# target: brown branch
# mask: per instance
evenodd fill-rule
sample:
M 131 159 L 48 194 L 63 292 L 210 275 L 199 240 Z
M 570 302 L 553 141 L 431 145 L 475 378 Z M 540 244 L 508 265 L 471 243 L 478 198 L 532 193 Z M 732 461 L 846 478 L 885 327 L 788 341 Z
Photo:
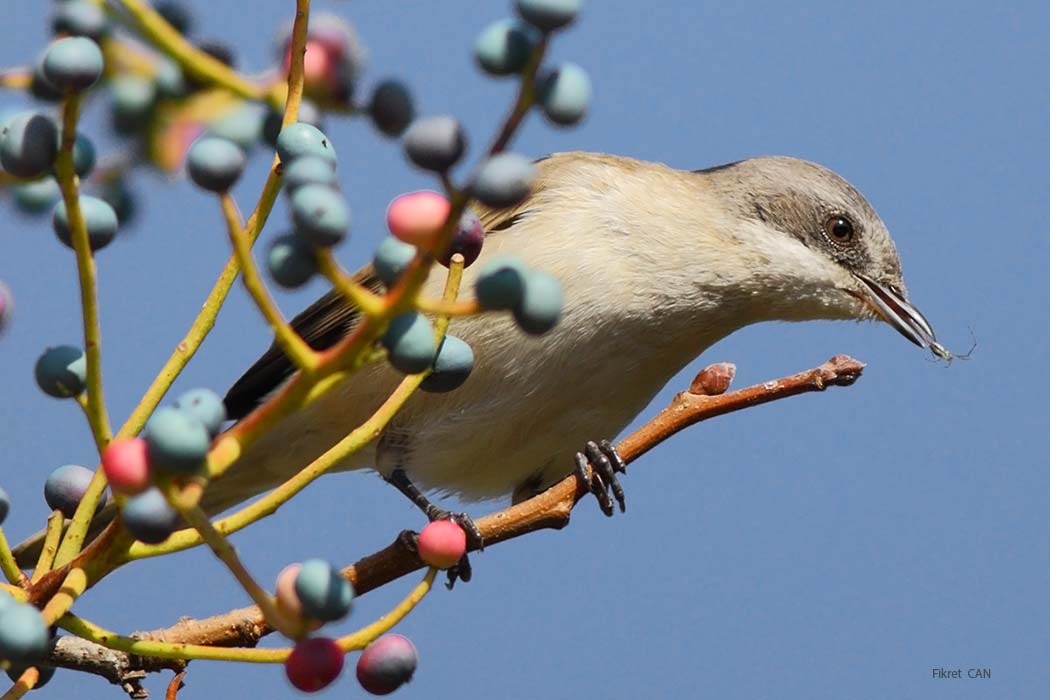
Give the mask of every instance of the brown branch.
M 698 422 L 728 413 L 804 393 L 822 391 L 830 386 L 850 386 L 863 372 L 864 364 L 845 355 L 837 355 L 819 367 L 780 379 L 726 393 L 735 371 L 734 366 L 727 363 L 712 365 L 700 372 L 687 391 L 677 394 L 668 407 L 616 446 L 624 462 L 631 462 L 676 433 Z M 560 529 L 568 524 L 573 507 L 587 493 L 574 476 L 568 476 L 544 492 L 528 500 L 476 520 L 487 547 L 541 529 Z M 254 646 L 260 638 L 272 631 L 256 606 L 249 606 L 201 620 L 185 618 L 168 628 L 137 635 L 143 638 L 172 643 L 191 643 L 222 646 Z M 50 661 L 55 665 L 93 673 L 124 684 L 135 670 L 154 671 L 174 667 L 170 660 L 140 658 L 109 650 L 75 637 L 61 637 L 55 647 Z M 397 539 L 389 546 L 360 560 L 342 571 L 343 576 L 352 582 L 359 596 L 423 567 L 423 563 Z

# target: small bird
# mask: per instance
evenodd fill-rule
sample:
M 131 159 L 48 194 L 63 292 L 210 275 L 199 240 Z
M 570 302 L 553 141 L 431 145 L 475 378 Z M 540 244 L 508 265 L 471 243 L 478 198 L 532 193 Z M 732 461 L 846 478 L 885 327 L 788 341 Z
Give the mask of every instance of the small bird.
M 480 261 L 465 271 L 463 289 L 470 289 L 486 259 L 507 253 L 560 279 L 566 304 L 558 327 L 542 337 L 525 336 L 505 313 L 453 319 L 449 331 L 471 344 L 476 366 L 464 385 L 448 394 L 415 394 L 377 440 L 341 464 L 340 469 L 372 468 L 414 498 L 432 490 L 478 501 L 509 495 L 516 501 L 530 497 L 583 466 L 604 461 L 595 491 L 608 514 L 612 509 L 607 489 L 624 505 L 615 474 L 622 466 L 608 442 L 629 424 L 676 373 L 714 343 L 745 326 L 760 322 L 829 319 L 882 319 L 914 343 L 943 358 L 951 358 L 921 313 L 907 300 L 898 255 L 886 227 L 864 197 L 841 177 L 819 165 L 788 157 L 760 157 L 694 172 L 612 155 L 575 152 L 552 155 L 537 162 L 538 175 L 529 197 L 514 208 L 479 211 L 487 235 Z M 278 425 L 249 448 L 230 470 L 207 487 L 202 505 L 213 514 L 280 484 L 370 416 L 403 377 L 384 362 L 366 367 Z M 295 367 L 273 346 L 229 391 L 225 402 L 232 418 L 241 418 L 262 402 L 291 375 Z M 353 329 L 359 314 L 336 293 L 329 293 L 293 320 L 293 326 L 315 349 L 331 346 Z M 446 277 L 438 267 L 426 282 L 423 294 L 439 297 Z M 357 278 L 377 291 L 382 286 L 368 267 Z

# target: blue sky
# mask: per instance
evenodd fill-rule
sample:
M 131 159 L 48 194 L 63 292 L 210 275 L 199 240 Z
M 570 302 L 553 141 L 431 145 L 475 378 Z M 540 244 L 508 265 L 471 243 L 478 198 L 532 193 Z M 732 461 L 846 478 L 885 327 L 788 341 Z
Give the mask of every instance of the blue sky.
M 744 330 L 711 349 L 667 388 L 644 415 L 652 415 L 707 362 L 735 361 L 738 387 L 797 371 L 844 352 L 869 363 L 858 384 L 747 411 L 697 426 L 643 457 L 627 476 L 628 513 L 609 520 L 585 502 L 567 529 L 496 546 L 474 557 L 475 581 L 452 592 L 437 591 L 400 627 L 421 650 L 418 677 L 396 697 L 527 697 L 940 698 L 1043 697 L 1050 693 L 1046 447 L 1048 226 L 1046 221 L 1050 64 L 1045 3 L 731 3 L 590 1 L 578 25 L 557 39 L 552 56 L 586 66 L 596 90 L 591 115 L 578 130 L 554 130 L 534 115 L 516 145 L 530 156 L 574 148 L 619 153 L 692 169 L 765 153 L 805 157 L 838 170 L 868 196 L 896 237 L 912 297 L 949 346 L 963 353 L 978 341 L 970 361 L 936 364 L 885 325 L 841 323 L 769 324 Z M 129 234 L 99 256 L 107 400 L 117 423 L 126 415 L 195 314 L 227 252 L 214 201 L 183 182 L 143 174 L 136 183 L 141 214 Z M 80 341 L 73 257 L 56 242 L 46 219 L 25 219 L 0 202 L 0 279 L 14 291 L 18 315 L 0 342 L 0 385 L 4 402 L 0 481 L 16 503 L 5 527 L 12 540 L 44 523 L 43 479 L 58 464 L 93 461 L 91 439 L 75 406 L 42 396 L 32 382 L 32 364 L 44 345 Z M 487 140 L 511 96 L 511 85 L 480 76 L 469 53 L 477 32 L 510 10 L 504 2 L 388 3 L 317 1 L 316 10 L 335 10 L 354 21 L 371 53 L 365 84 L 390 74 L 406 77 L 427 113 L 453 113 L 464 121 L 475 145 Z M 285 563 L 316 555 L 344 564 L 389 542 L 400 529 L 421 525 L 410 505 L 370 473 L 331 476 L 274 517 L 234 539 L 258 579 L 268 582 Z M 205 617 L 248 602 L 208 551 L 196 551 L 122 570 L 77 604 L 79 613 L 121 632 L 165 626 L 184 614 Z M 381 237 L 386 203 L 397 193 L 433 184 L 363 122 L 329 119 L 356 231 L 338 255 L 350 268 L 366 260 Z M 238 286 L 213 333 L 176 388 L 227 387 L 269 342 L 266 328 Z M 242 67 L 267 67 L 273 29 L 292 13 L 293 1 L 195 3 L 202 34 L 235 43 Z M 293 697 L 280 668 L 195 662 L 182 697 Z M 4 15 L 0 65 L 25 64 L 45 45 L 45 2 Z M 45 697 L 116 698 L 104 681 L 64 673 L 41 694 Z M 349 625 L 368 623 L 413 585 L 407 579 L 361 600 Z M 254 203 L 269 160 L 259 151 L 236 194 L 243 209 Z M 935 680 L 930 669 L 991 668 L 990 680 Z M 318 284 L 279 300 L 291 313 L 323 290 Z M 351 668 L 326 696 L 360 696 Z M 100 115 L 89 114 L 86 132 L 106 144 Z M 269 232 L 279 234 L 284 212 L 278 209 Z M 167 677 L 148 685 L 161 698 Z

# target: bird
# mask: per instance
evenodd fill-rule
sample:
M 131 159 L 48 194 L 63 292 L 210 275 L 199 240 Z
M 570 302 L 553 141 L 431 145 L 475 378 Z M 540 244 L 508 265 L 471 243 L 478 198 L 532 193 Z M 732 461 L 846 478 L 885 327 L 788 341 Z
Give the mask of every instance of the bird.
M 676 373 L 713 344 L 745 326 L 766 321 L 882 320 L 917 345 L 950 360 L 927 320 L 907 298 L 899 257 L 885 224 L 862 194 L 839 175 L 820 165 L 787 156 L 758 157 L 700 170 L 680 170 L 658 163 L 599 153 L 565 152 L 539 159 L 531 192 L 520 204 L 500 210 L 475 205 L 487 234 L 478 263 L 464 270 L 464 289 L 471 288 L 486 260 L 509 254 L 560 279 L 565 300 L 561 320 L 552 331 L 537 338 L 521 333 L 507 313 L 489 313 L 453 319 L 448 331 L 471 345 L 477 361 L 467 381 L 453 392 L 437 394 L 416 393 L 375 441 L 337 466 L 338 470 L 372 469 L 415 499 L 425 493 L 457 496 L 468 502 L 510 497 L 515 502 L 526 499 L 581 468 L 607 458 L 595 492 L 608 515 L 611 489 L 623 509 L 623 495 L 614 473 L 623 470 L 609 441 L 637 417 Z M 403 377 L 386 363 L 372 363 L 287 418 L 247 448 L 235 465 L 208 486 L 200 505 L 216 514 L 282 483 L 370 416 Z M 232 387 L 224 399 L 231 418 L 242 418 L 268 399 L 294 372 L 294 366 L 274 344 Z M 292 326 L 314 349 L 330 347 L 354 329 L 358 310 L 333 290 L 293 319 Z M 436 265 L 421 293 L 440 297 L 445 275 Z M 366 266 L 355 278 L 375 291 L 383 290 L 372 269 Z
M 626 503 L 617 475 L 624 467 L 610 440 L 636 418 L 679 370 L 720 340 L 748 325 L 771 321 L 852 320 L 885 322 L 913 343 L 948 362 L 956 356 L 940 343 L 925 316 L 908 300 L 898 253 L 885 224 L 862 194 L 839 175 L 818 164 L 785 156 L 758 157 L 692 171 L 615 155 L 571 151 L 540 158 L 529 196 L 515 206 L 495 210 L 472 202 L 487 234 L 478 261 L 464 270 L 463 289 L 471 289 L 486 261 L 507 254 L 560 279 L 565 302 L 559 324 L 538 338 L 521 332 L 506 312 L 453 318 L 448 331 L 471 345 L 476 366 L 462 386 L 448 393 L 415 393 L 377 439 L 335 467 L 339 470 L 372 469 L 408 496 L 432 519 L 449 516 L 464 526 L 473 546 L 483 545 L 470 517 L 435 506 L 426 494 L 454 495 L 469 503 L 504 498 L 520 503 L 572 473 L 585 480 L 607 516 Z M 404 377 L 385 362 L 365 366 L 261 435 L 221 476 L 209 482 L 199 505 L 212 516 L 281 484 L 368 418 Z M 229 417 L 237 421 L 262 404 L 294 374 L 295 366 L 274 343 L 232 386 L 224 399 Z M 332 290 L 293 319 L 291 325 L 315 350 L 332 346 L 354 329 L 360 314 L 342 295 Z M 43 541 L 40 533 L 15 548 L 19 562 L 31 566 Z M 421 293 L 440 297 L 446 275 L 435 265 Z M 355 273 L 355 280 L 379 293 L 384 289 L 370 265 Z M 95 515 L 94 532 L 116 515 L 112 504 Z M 467 560 L 450 577 L 470 578 Z

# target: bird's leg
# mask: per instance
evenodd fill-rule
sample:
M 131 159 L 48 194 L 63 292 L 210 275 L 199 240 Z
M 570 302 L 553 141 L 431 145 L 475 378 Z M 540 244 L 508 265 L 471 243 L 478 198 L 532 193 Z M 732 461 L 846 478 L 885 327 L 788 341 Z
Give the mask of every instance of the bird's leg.
M 421 510 L 431 522 L 438 520 L 449 520 L 460 526 L 467 535 L 468 549 L 483 549 L 484 542 L 481 532 L 471 517 L 463 512 L 455 513 L 435 505 L 410 480 L 403 469 L 397 467 L 384 479 L 396 488 Z M 459 563 L 448 570 L 448 581 L 447 586 L 450 590 L 457 579 L 469 582 L 472 576 L 472 571 L 468 556 L 464 554 Z M 418 534 L 405 530 L 401 535 L 401 540 L 409 549 L 416 551 Z
M 599 442 L 589 441 L 582 452 L 577 452 L 575 456 L 575 472 L 577 477 L 597 499 L 600 507 L 606 516 L 612 516 L 614 512 L 613 499 L 614 497 L 621 512 L 625 512 L 625 496 L 624 491 L 617 478 L 617 473 L 626 473 L 626 465 L 614 446 L 607 439 Z M 587 466 L 590 462 L 593 471 L 588 475 Z

